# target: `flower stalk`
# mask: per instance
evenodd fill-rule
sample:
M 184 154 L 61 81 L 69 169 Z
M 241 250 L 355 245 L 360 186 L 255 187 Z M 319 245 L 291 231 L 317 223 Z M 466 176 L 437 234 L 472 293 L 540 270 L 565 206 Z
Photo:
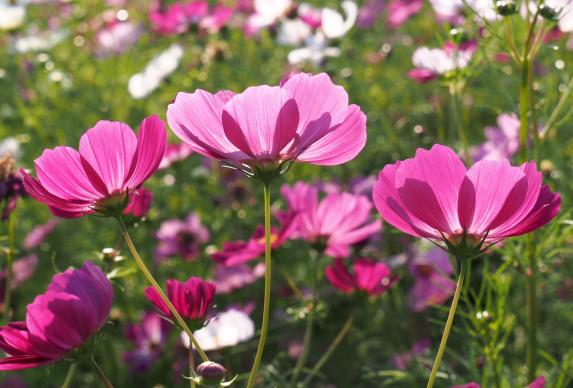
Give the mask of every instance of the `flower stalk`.
M 9 215 L 7 222 L 7 241 L 8 245 L 6 253 L 6 277 L 4 299 L 4 322 L 8 323 L 10 319 L 10 313 L 11 297 L 13 274 L 14 250 L 14 232 L 13 217 Z
M 92 355 L 91 358 L 91 362 L 95 372 L 104 387 L 109 388 L 114 388 L 113 384 L 110 381 L 107 377 L 104 372 L 95 359 L 94 355 Z
M 73 362 L 70 366 L 63 384 L 62 384 L 61 388 L 70 388 L 76 372 L 77 368 L 77 363 Z

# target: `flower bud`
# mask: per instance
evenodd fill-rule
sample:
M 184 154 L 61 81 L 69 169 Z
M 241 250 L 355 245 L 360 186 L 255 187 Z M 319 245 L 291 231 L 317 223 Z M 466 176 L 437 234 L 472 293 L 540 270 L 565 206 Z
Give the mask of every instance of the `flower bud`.
M 539 12 L 541 16 L 547 20 L 553 21 L 557 21 L 559 17 L 560 11 L 559 11 L 552 7 L 543 4 L 539 6 Z
M 206 385 L 213 384 L 219 385 L 223 380 L 225 378 L 226 370 L 223 366 L 217 363 L 208 361 L 202 363 L 196 368 L 196 372 L 199 377 L 201 377 L 201 382 Z
M 495 6 L 497 13 L 503 16 L 510 16 L 516 13 L 517 11 L 517 7 L 514 1 L 512 0 L 500 0 L 495 3 Z

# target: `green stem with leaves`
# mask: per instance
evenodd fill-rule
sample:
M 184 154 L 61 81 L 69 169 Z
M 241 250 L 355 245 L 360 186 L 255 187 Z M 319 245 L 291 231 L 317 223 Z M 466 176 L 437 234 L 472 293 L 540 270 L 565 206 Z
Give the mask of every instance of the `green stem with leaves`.
M 264 197 L 264 218 L 265 240 L 265 276 L 264 293 L 263 312 L 261 332 L 253 366 L 248 379 L 247 388 L 253 388 L 257 374 L 262 358 L 267 337 L 270 314 L 271 286 L 271 281 L 272 275 L 271 266 L 272 262 L 271 257 L 271 228 L 270 183 L 267 181 L 263 181 Z
M 10 319 L 10 312 L 12 289 L 13 272 L 14 252 L 14 233 L 13 216 L 9 216 L 7 222 L 7 243 L 8 245 L 6 253 L 6 275 L 4 303 L 4 322 L 8 323 Z
M 445 351 L 448 339 L 452 326 L 458 303 L 463 286 L 466 273 L 467 259 L 461 258 L 460 261 L 459 275 L 446 323 L 440 344 L 438 349 L 427 385 L 427 388 L 432 388 L 435 382 L 438 373 L 441 360 Z
M 147 267 L 138 252 L 120 215 L 117 219 L 120 225 L 122 234 L 126 243 L 134 258 L 138 266 L 154 289 L 155 289 L 165 304 L 169 309 L 179 327 L 187 334 L 193 346 L 197 351 L 203 361 L 209 361 L 208 357 L 201 348 L 199 344 L 194 337 L 192 332 L 179 313 L 175 308 Z

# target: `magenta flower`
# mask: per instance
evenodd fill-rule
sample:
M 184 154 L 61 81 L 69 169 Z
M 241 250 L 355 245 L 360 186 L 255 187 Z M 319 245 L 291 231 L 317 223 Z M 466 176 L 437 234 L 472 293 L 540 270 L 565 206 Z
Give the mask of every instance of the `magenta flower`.
M 204 17 L 199 24 L 200 28 L 205 30 L 210 33 L 216 33 L 228 23 L 233 15 L 233 9 L 219 4 L 217 4 L 213 9 L 208 16 Z
M 208 310 L 211 306 L 213 298 L 215 294 L 216 287 L 214 283 L 203 280 L 197 277 L 191 277 L 184 283 L 177 280 L 168 279 L 166 283 L 167 287 L 167 296 L 179 314 L 184 318 L 191 320 L 200 320 L 204 319 Z M 145 291 L 147 299 L 152 302 L 159 311 L 168 318 L 173 319 L 171 312 L 156 290 L 152 287 L 148 287 Z
M 382 223 L 378 220 L 370 222 L 370 214 L 373 207 L 368 197 L 344 192 L 328 194 L 323 200 L 319 202 L 317 188 L 303 182 L 298 182 L 292 187 L 283 184 L 281 191 L 289 206 L 290 210 L 296 216 L 293 237 L 301 238 L 312 244 L 324 245 L 326 249 L 325 254 L 336 257 L 346 257 L 350 255 L 350 246 L 364 241 L 380 231 Z
M 321 165 L 337 165 L 353 159 L 364 147 L 366 139 L 366 118 L 357 105 L 348 105 L 348 97 L 343 88 L 334 84 L 326 74 L 312 75 L 299 73 L 292 75 L 278 86 L 272 87 L 264 85 L 249 88 L 240 94 L 224 91 L 213 94 L 199 89 L 193 93 L 179 93 L 174 103 L 169 106 L 167 114 L 169 124 L 174 132 L 196 152 L 211 158 L 223 160 L 252 174 L 283 172 L 281 165 L 286 162 L 298 161 Z
M 481 387 L 478 383 L 474 382 L 470 382 L 470 383 L 462 385 L 457 385 L 450 387 L 453 388 L 481 388 Z
M 167 340 L 169 329 L 169 323 L 159 315 L 153 312 L 146 312 L 140 323 L 131 324 L 126 327 L 125 334 L 128 339 L 135 345 L 135 348 L 125 353 L 123 359 L 129 366 L 132 373 L 141 373 L 147 371 L 152 365 L 154 361 L 161 357 L 162 352 Z
M 47 223 L 34 227 L 27 235 L 23 243 L 23 247 L 28 250 L 34 249 L 44 242 L 47 236 L 52 233 L 60 222 L 60 219 L 56 218 L 51 218 Z
M 215 270 L 215 277 L 213 281 L 216 286 L 216 290 L 217 294 L 228 294 L 236 290 L 243 288 L 248 285 L 253 283 L 265 275 L 265 263 L 259 263 L 252 267 L 246 264 L 245 264 L 228 267 L 223 265 L 218 265 Z
M 100 121 L 80 138 L 79 152 L 69 147 L 60 147 L 45 150 L 35 163 L 38 179 L 34 179 L 21 169 L 25 187 L 29 194 L 38 201 L 46 204 L 54 215 L 69 218 L 73 218 L 95 213 L 106 215 L 116 215 L 124 209 L 130 192 L 140 187 L 156 170 L 163 156 L 166 144 L 166 133 L 163 122 L 155 115 L 143 120 L 137 137 L 127 124 L 119 122 Z
M 200 244 L 206 243 L 209 239 L 209 231 L 201 223 L 199 215 L 191 212 L 185 220 L 173 219 L 165 221 L 161 224 L 160 228 L 156 234 L 156 238 L 160 241 L 156 250 L 156 259 L 163 260 L 174 256 L 178 256 L 187 261 L 191 261 L 197 258 L 200 253 Z
M 131 192 L 129 196 L 129 202 L 127 206 L 123 212 L 126 215 L 131 215 L 137 218 L 141 218 L 146 216 L 151 206 L 153 198 L 153 193 L 149 190 L 142 187 Z
M 26 321 L 14 322 L 0 328 L 0 348 L 11 356 L 0 360 L 0 370 L 14 370 L 31 368 L 52 363 L 64 358 L 70 352 L 80 347 L 105 324 L 112 306 L 113 289 L 105 274 L 96 266 L 87 261 L 81 269 L 70 269 L 53 277 L 52 281 L 44 294 L 37 296 L 33 302 L 27 306 Z
M 509 159 L 517 153 L 519 149 L 519 136 L 520 122 L 515 114 L 501 114 L 497 119 L 497 123 L 498 127 L 486 127 L 484 131 L 487 141 L 481 144 L 472 151 L 472 157 L 475 162 L 485 159 L 488 160 L 498 160 Z
M 438 305 L 447 301 L 452 295 L 455 289 L 455 283 L 451 278 L 453 270 L 447 253 L 438 247 L 435 247 L 422 254 L 418 254 L 409 265 L 409 270 L 415 280 L 413 288 L 410 291 L 409 304 L 413 311 L 420 312 L 433 305 Z
M 155 32 L 164 35 L 174 35 L 182 33 L 186 31 L 192 23 L 197 23 L 208 14 L 208 2 L 203 0 L 197 0 L 187 3 L 177 2 L 169 5 L 165 10 L 161 11 L 157 5 L 154 6 L 149 15 L 149 19 Z
M 401 231 L 414 236 L 444 241 L 453 254 L 464 257 L 472 257 L 480 253 L 484 242 L 494 244 L 508 237 L 525 234 L 543 226 L 556 216 L 560 209 L 561 198 L 559 194 L 551 192 L 548 186 L 542 186 L 542 178 L 533 161 L 518 167 L 511 166 L 508 161 L 480 161 L 467 170 L 461 160 L 449 147 L 435 144 L 430 150 L 418 149 L 414 158 L 388 165 L 381 171 L 373 193 L 374 201 L 379 212 L 386 221 Z
M 362 292 L 372 296 L 379 296 L 391 287 L 396 280 L 396 277 L 392 275 L 391 270 L 387 265 L 381 262 L 376 262 L 367 258 L 361 258 L 353 262 L 353 267 L 354 273 L 350 273 L 344 264 L 344 260 L 336 257 L 333 264 L 326 267 L 325 276 L 334 287 L 345 293 Z
M 420 12 L 423 6 L 424 2 L 423 0 L 392 0 L 388 6 L 388 15 L 387 20 L 390 27 L 395 28 L 399 27 L 406 22 L 413 16 Z

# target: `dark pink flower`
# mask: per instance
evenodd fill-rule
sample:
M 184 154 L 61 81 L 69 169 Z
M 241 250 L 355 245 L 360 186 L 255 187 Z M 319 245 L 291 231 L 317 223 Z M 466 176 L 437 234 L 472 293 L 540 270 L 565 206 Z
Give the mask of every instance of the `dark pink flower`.
M 395 354 L 392 358 L 392 362 L 395 367 L 401 370 L 407 369 L 408 367 L 414 359 L 428 350 L 430 346 L 430 341 L 426 339 L 423 339 L 414 343 L 409 351 L 403 353 Z
M 264 276 L 265 272 L 265 263 L 259 263 L 252 267 L 246 264 L 237 265 L 229 267 L 224 265 L 218 265 L 215 270 L 215 277 L 213 281 L 216 286 L 216 292 L 219 294 L 227 294 L 253 283 L 258 279 Z
M 544 388 L 545 386 L 546 381 L 544 377 L 542 376 L 538 376 L 530 385 L 529 384 L 527 388 Z
M 213 94 L 199 89 L 193 93 L 179 93 L 174 103 L 169 106 L 167 114 L 169 124 L 174 132 L 196 152 L 211 158 L 223 160 L 241 168 L 257 171 L 276 171 L 285 162 L 298 161 L 321 165 L 335 165 L 344 163 L 354 158 L 364 147 L 366 139 L 366 118 L 357 105 L 348 105 L 348 96 L 342 87 L 335 85 L 326 74 L 312 75 L 299 73 L 292 75 L 278 86 L 272 87 L 264 85 L 249 88 L 240 94 L 224 91 Z
M 213 9 L 208 16 L 204 17 L 199 24 L 200 28 L 205 30 L 210 33 L 216 33 L 223 27 L 227 24 L 233 15 L 233 9 L 219 4 L 217 4 Z
M 470 382 L 470 383 L 462 385 L 457 385 L 450 387 L 453 388 L 481 388 L 481 387 L 478 383 L 474 382 Z
M 69 147 L 57 147 L 53 149 L 46 149 L 40 157 L 35 160 L 37 179 L 32 178 L 25 172 L 21 170 L 27 192 L 38 201 L 46 204 L 54 215 L 69 218 L 79 217 L 97 212 L 106 215 L 117 214 L 126 206 L 128 193 L 140 187 L 156 170 L 163 156 L 166 144 L 166 133 L 163 122 L 155 115 L 143 120 L 137 137 L 127 124 L 119 122 L 100 121 L 80 138 L 79 152 Z
M 191 320 L 203 320 L 208 310 L 211 306 L 216 289 L 215 283 L 205 281 L 197 277 L 191 277 L 185 282 L 170 279 L 166 281 L 167 287 L 167 296 L 179 314 L 184 318 Z M 158 293 L 153 287 L 147 287 L 145 291 L 146 298 L 150 301 L 168 318 L 173 318 L 171 312 Z
M 145 217 L 150 209 L 153 198 L 153 193 L 149 190 L 144 188 L 140 188 L 131 192 L 129 196 L 129 202 L 127 206 L 123 212 L 126 215 L 131 215 L 138 218 Z
M 543 226 L 559 213 L 561 200 L 559 194 L 551 192 L 548 186 L 542 186 L 542 177 L 533 161 L 518 167 L 511 166 L 508 161 L 479 161 L 468 170 L 460 159 L 450 148 L 436 144 L 430 150 L 418 149 L 414 158 L 388 165 L 381 171 L 373 193 L 374 201 L 379 212 L 386 221 L 398 229 L 411 235 L 445 242 L 452 253 L 464 257 L 472 257 L 480 252 L 484 243 L 494 244 L 506 238 L 525 234 Z
M 387 265 L 381 262 L 376 262 L 367 258 L 361 258 L 353 262 L 353 273 L 351 273 L 344 264 L 344 260 L 336 257 L 333 264 L 326 267 L 325 273 L 326 277 L 333 286 L 345 293 L 351 293 L 360 291 L 370 295 L 376 296 L 380 295 L 390 288 L 396 280 L 396 277 L 392 275 L 391 270 Z
M 347 257 L 350 253 L 350 246 L 364 241 L 380 231 L 382 223 L 378 220 L 370 222 L 371 211 L 373 206 L 368 197 L 344 192 L 328 194 L 323 200 L 319 202 L 317 188 L 303 182 L 298 182 L 292 187 L 283 184 L 281 191 L 289 206 L 289 210 L 296 216 L 293 238 L 301 238 L 312 244 L 326 245 L 326 254 L 333 256 Z
M 141 322 L 127 325 L 125 332 L 126 337 L 135 345 L 135 348 L 125 353 L 123 357 L 124 361 L 128 364 L 132 373 L 141 373 L 147 371 L 152 365 L 154 361 L 161 357 L 162 352 L 167 340 L 169 329 L 169 323 L 159 315 L 153 312 L 146 312 Z
M 208 2 L 203 0 L 198 0 L 187 3 L 178 2 L 171 4 L 164 10 L 160 10 L 158 4 L 154 5 L 149 15 L 149 19 L 155 32 L 164 35 L 174 35 L 182 33 L 186 31 L 191 23 L 197 23 L 208 14 Z
M 409 270 L 413 277 L 415 282 L 413 287 L 410 291 L 409 304 L 413 311 L 419 312 L 424 310 L 430 306 L 442 304 L 450 298 L 455 289 L 455 283 L 451 278 L 453 271 L 447 253 L 438 247 L 435 247 L 426 252 L 418 254 L 416 256 L 409 265 Z
M 17 204 L 18 198 L 26 195 L 21 175 L 16 169 L 16 161 L 12 155 L 9 152 L 7 155 L 0 157 L 0 219 L 5 222 L 15 209 Z
M 113 288 L 106 276 L 98 267 L 87 261 L 81 269 L 70 269 L 53 277 L 52 281 L 44 294 L 37 296 L 33 302 L 27 306 L 26 320 L 9 324 L 0 328 L 0 348 L 11 356 L 0 360 L 0 370 L 14 370 L 30 368 L 52 363 L 66 357 L 67 353 L 78 348 L 104 325 L 111 309 L 113 297 Z
M 25 238 L 23 245 L 24 249 L 30 250 L 35 248 L 42 244 L 46 237 L 54 231 L 57 226 L 60 222 L 60 219 L 56 218 L 51 218 L 47 223 L 37 226 L 30 231 Z
M 201 223 L 199 215 L 192 213 L 184 220 L 174 219 L 168 220 L 163 222 L 156 234 L 159 243 L 156 249 L 156 258 L 161 261 L 170 257 L 178 256 L 187 262 L 196 259 L 200 253 L 200 245 L 206 243 L 209 239 L 209 231 Z
M 424 2 L 423 0 L 393 0 L 389 3 L 388 10 L 388 15 L 387 20 L 390 27 L 395 28 L 399 27 L 406 22 L 413 16 L 420 12 L 423 6 Z

